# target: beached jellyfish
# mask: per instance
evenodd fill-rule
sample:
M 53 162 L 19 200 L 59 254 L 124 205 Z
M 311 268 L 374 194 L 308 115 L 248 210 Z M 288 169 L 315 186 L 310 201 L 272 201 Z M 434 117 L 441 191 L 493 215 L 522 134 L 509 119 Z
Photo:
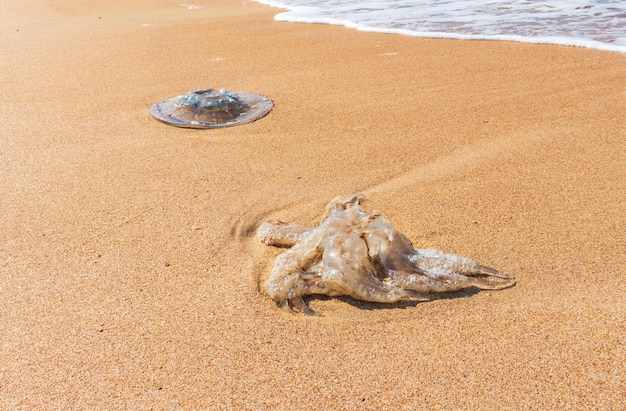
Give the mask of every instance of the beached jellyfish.
M 433 293 L 451 292 L 473 287 L 480 289 L 496 290 L 514 286 L 515 279 L 495 269 L 478 264 L 467 258 L 445 253 L 435 249 L 416 249 L 406 237 L 378 212 L 367 212 L 361 207 L 362 196 L 340 196 L 333 199 L 326 207 L 326 211 L 319 226 L 312 228 L 275 221 L 264 222 L 258 228 L 257 235 L 261 241 L 269 245 L 290 248 L 278 257 L 265 287 L 268 294 L 279 305 L 286 305 L 297 311 L 313 313 L 303 300 L 305 295 L 318 294 L 333 296 L 349 296 L 358 300 L 381 303 L 392 303 L 402 300 L 424 301 L 433 299 Z
M 215 128 L 232 126 L 255 121 L 269 113 L 273 106 L 273 101 L 262 95 L 240 92 L 230 92 L 224 89 L 205 89 L 191 92 L 155 103 L 151 107 L 151 115 L 158 120 L 174 126 L 190 128 Z

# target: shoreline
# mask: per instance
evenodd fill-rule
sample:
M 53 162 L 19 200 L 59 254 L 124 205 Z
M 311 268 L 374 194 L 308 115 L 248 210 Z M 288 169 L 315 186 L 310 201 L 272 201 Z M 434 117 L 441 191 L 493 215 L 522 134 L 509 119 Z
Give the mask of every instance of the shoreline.
M 341 409 L 618 409 L 624 402 L 626 311 L 623 263 L 626 216 L 626 128 L 624 123 L 626 71 L 623 54 L 579 48 L 489 41 L 438 40 L 348 30 L 343 27 L 274 22 L 275 9 L 258 3 L 236 4 L 223 0 L 192 10 L 164 1 L 97 1 L 89 5 L 33 0 L 17 5 L 5 0 L 7 13 L 0 21 L 2 132 L 0 217 L 5 228 L 0 235 L 0 330 L 0 409 L 106 409 L 323 409 L 331 405 Z M 461 293 L 426 303 L 368 304 L 345 298 L 313 298 L 308 302 L 320 316 L 291 315 L 278 309 L 261 288 L 280 251 L 263 245 L 253 233 L 266 218 L 313 226 L 318 222 L 326 203 L 337 194 L 365 193 L 367 211 L 378 210 L 415 245 L 462 255 L 515 276 L 517 286 L 497 292 Z M 150 104 L 191 90 L 211 87 L 264 94 L 276 103 L 272 111 L 258 122 L 223 129 L 189 130 L 167 126 L 150 117 Z M 31 20 L 20 8 L 32 8 L 38 12 Z
M 323 24 L 334 25 L 365 32 L 401 35 L 420 38 L 463 40 L 498 41 L 523 42 L 521 43 L 578 47 L 602 51 L 607 51 L 619 53 L 626 53 L 626 45 L 622 45 L 599 41 L 591 39 L 562 36 L 536 36 L 532 37 L 520 35 L 483 35 L 429 31 L 418 31 L 407 28 L 378 27 L 349 20 L 344 20 L 331 17 L 313 17 L 309 14 L 303 17 L 299 12 L 308 7 L 289 7 L 283 3 L 264 0 L 253 0 L 270 7 L 286 10 L 275 14 L 275 21 L 308 24 Z

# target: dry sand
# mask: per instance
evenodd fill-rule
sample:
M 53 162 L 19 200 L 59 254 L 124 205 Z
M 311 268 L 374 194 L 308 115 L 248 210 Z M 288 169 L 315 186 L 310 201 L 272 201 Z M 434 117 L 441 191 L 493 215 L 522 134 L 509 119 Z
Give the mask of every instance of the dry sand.
M 626 182 L 626 55 L 587 49 L 502 42 L 436 40 L 358 32 L 340 27 L 273 22 L 277 10 L 253 2 L 200 1 L 196 10 L 168 0 L 106 1 L 1 0 L 0 31 L 0 276 L 0 409 L 199 409 L 224 410 L 577 409 L 623 409 L 626 402 Z M 384 306 L 337 298 L 315 298 L 309 303 L 321 316 L 292 315 L 279 310 L 260 288 L 280 250 L 264 246 L 253 235 L 256 226 L 267 217 L 314 225 L 329 198 L 344 193 L 365 193 L 368 209 L 378 209 L 419 247 L 434 247 L 463 255 L 516 276 L 518 286 L 499 292 L 464 293 L 427 303 Z M 149 117 L 150 103 L 206 86 L 261 93 L 275 100 L 275 109 L 263 120 L 234 128 L 200 131 L 169 127 Z

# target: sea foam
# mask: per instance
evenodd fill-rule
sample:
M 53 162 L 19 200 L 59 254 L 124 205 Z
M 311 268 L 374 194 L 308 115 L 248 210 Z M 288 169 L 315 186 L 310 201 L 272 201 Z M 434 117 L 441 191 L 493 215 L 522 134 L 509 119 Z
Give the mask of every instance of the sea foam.
M 256 0 L 261 3 L 290 10 L 276 15 L 275 20 L 280 21 L 341 25 L 360 30 L 423 37 L 474 40 L 499 40 L 577 46 L 626 53 L 626 0 L 563 0 L 547 1 L 525 0 L 493 0 L 486 2 L 479 0 L 307 0 Z

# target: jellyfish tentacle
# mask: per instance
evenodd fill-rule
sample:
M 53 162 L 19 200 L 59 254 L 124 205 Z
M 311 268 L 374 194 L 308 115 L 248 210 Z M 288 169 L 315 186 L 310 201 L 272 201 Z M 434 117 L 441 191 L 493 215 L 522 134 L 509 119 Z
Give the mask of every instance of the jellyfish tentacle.
M 261 224 L 257 230 L 257 237 L 263 242 L 268 245 L 282 247 L 292 247 L 312 230 L 308 227 L 297 225 L 290 225 L 281 221 L 266 221 Z
M 471 278 L 454 273 L 439 274 L 427 273 L 412 274 L 404 272 L 402 273 L 392 272 L 390 275 L 391 282 L 396 286 L 405 289 L 415 291 L 422 294 L 442 293 L 458 291 L 472 286 Z
M 486 272 L 482 269 L 474 272 L 465 274 L 470 278 L 474 287 L 486 290 L 499 290 L 509 288 L 516 284 L 515 278 L 496 270 L 496 273 Z
M 515 279 L 508 275 L 493 268 L 476 263 L 470 259 L 452 254 L 447 253 L 434 249 L 417 249 L 411 257 L 412 263 L 428 272 L 445 273 L 449 272 L 458 274 L 469 279 L 469 283 L 468 288 L 472 286 L 483 289 L 493 289 L 493 290 L 505 288 L 515 285 Z
M 314 310 L 311 309 L 304 301 L 302 297 L 296 297 L 298 298 L 293 298 L 288 300 L 288 305 L 289 307 L 292 311 L 304 313 L 308 315 L 313 315 L 311 316 L 317 315 Z
M 468 273 L 468 275 L 474 274 L 475 275 L 485 275 L 506 279 L 511 279 L 511 277 L 507 274 L 499 271 L 493 268 L 479 264 L 476 264 L 474 269 L 472 273 Z

